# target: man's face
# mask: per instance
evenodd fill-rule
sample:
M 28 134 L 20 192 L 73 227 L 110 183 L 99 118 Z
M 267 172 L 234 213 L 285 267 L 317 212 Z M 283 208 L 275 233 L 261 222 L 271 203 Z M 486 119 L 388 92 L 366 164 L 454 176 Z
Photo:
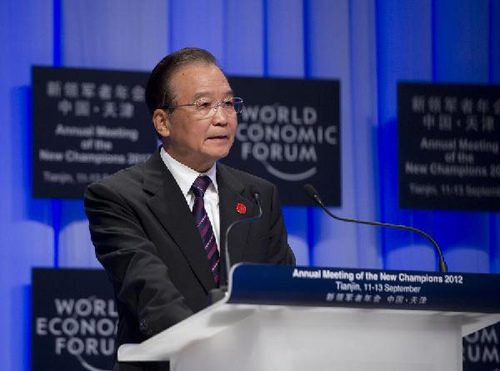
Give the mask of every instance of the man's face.
M 202 117 L 196 107 L 191 106 L 177 107 L 171 114 L 165 114 L 165 132 L 159 134 L 168 138 L 166 150 L 173 158 L 191 168 L 201 172 L 208 170 L 216 161 L 227 156 L 233 143 L 237 124 L 237 118 L 236 113 L 231 113 L 220 105 L 215 112 L 212 108 L 208 117 Z M 174 105 L 189 104 L 198 101 L 211 101 L 216 100 L 220 102 L 232 96 L 232 91 L 226 78 L 217 66 L 203 63 L 196 63 L 181 68 L 174 73 L 170 81 L 170 88 L 175 98 Z

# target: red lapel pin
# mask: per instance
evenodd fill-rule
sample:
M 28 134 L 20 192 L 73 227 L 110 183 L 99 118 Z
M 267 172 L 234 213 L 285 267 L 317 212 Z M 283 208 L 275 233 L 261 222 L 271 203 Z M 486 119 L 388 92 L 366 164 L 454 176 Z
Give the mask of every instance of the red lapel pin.
M 236 208 L 237 212 L 240 214 L 245 214 L 247 211 L 247 207 L 242 203 L 237 203 Z

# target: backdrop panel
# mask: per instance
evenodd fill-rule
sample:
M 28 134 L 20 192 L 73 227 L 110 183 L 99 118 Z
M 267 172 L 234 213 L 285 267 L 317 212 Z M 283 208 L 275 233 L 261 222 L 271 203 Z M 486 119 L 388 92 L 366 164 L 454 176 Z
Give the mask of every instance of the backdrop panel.
M 431 1 L 378 1 L 377 6 L 377 55 L 379 128 L 377 134 L 378 139 L 379 179 L 379 219 L 389 223 L 394 222 L 409 225 L 426 230 L 430 234 L 434 234 L 432 213 L 424 213 L 417 211 L 399 209 L 397 194 L 397 149 L 395 144 L 397 140 L 396 111 L 397 106 L 396 85 L 398 80 L 432 80 L 432 12 Z M 415 269 L 436 269 L 434 250 L 420 237 L 407 232 L 388 230 L 381 230 L 383 252 L 385 256 L 384 267 L 388 268 Z
M 0 39 L 4 48 L 0 56 L 0 117 L 4 134 L 0 136 L 1 194 L 3 202 L 0 211 L 0 291 L 7 304 L 0 307 L 0 357 L 6 370 L 28 370 L 28 319 L 29 297 L 26 293 L 31 266 L 97 267 L 81 201 L 35 200 L 30 196 L 30 149 L 31 103 L 29 99 L 30 70 L 32 65 L 45 65 L 149 71 L 158 60 L 169 52 L 187 46 L 201 46 L 212 50 L 229 74 L 246 76 L 339 79 L 341 88 L 342 174 L 342 207 L 332 210 L 346 216 L 409 224 L 433 234 L 442 246 L 451 270 L 475 272 L 500 272 L 499 213 L 440 212 L 399 209 L 397 197 L 396 85 L 399 80 L 435 82 L 500 83 L 500 0 L 291 0 L 220 0 L 208 2 L 204 0 L 90 0 L 83 2 L 68 0 L 5 0 L 0 3 Z M 285 207 L 284 211 L 291 242 L 301 264 L 431 270 L 436 268 L 435 254 L 427 242 L 406 233 L 346 225 L 331 220 L 315 207 Z
M 0 3 L 0 40 L 3 46 L 0 55 L 0 121 L 2 125 L 2 134 L 0 138 L 0 195 L 2 202 L 0 210 L 0 295 L 2 302 L 0 309 L 0 359 L 5 370 L 26 370 L 29 366 L 29 287 L 31 266 L 50 266 L 53 262 L 53 236 L 51 224 L 50 202 L 33 200 L 30 195 L 30 112 L 30 67 L 33 63 L 44 64 L 52 64 L 52 36 L 53 10 L 51 1 L 25 1 L 4 1 Z

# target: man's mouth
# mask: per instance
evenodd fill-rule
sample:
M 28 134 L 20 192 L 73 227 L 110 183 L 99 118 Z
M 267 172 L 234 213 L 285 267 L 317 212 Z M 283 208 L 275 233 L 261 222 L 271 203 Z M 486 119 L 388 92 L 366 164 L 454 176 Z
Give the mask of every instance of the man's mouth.
M 228 139 L 228 136 L 226 135 L 220 135 L 216 136 L 211 136 L 207 138 L 210 140 L 224 140 Z

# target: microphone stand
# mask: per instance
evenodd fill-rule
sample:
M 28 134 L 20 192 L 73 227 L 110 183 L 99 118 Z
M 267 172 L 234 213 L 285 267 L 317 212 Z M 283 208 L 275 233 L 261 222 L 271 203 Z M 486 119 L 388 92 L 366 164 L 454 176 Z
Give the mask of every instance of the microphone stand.
M 369 225 L 380 227 L 385 227 L 408 231 L 414 232 L 428 239 L 433 245 L 438 255 L 439 261 L 439 271 L 442 273 L 448 273 L 448 268 L 443 256 L 442 252 L 439 246 L 435 240 L 429 235 L 423 231 L 416 228 L 406 226 L 387 223 L 374 222 L 342 217 L 337 216 L 329 211 L 320 198 L 318 193 L 311 184 L 307 184 L 303 187 L 305 191 L 311 199 L 317 203 L 328 215 L 335 219 L 340 221 L 347 222 Z
M 237 226 L 251 223 L 261 218 L 263 214 L 258 191 L 252 194 L 256 202 L 258 207 L 259 211 L 258 215 L 250 218 L 242 219 L 235 221 L 228 226 L 225 233 L 225 240 L 224 249 L 226 268 L 226 279 L 228 282 L 230 273 L 231 265 L 229 253 L 229 234 L 233 228 Z M 221 285 L 220 287 L 210 290 L 208 298 L 209 304 L 210 305 L 224 298 L 227 293 L 228 289 L 228 285 Z

